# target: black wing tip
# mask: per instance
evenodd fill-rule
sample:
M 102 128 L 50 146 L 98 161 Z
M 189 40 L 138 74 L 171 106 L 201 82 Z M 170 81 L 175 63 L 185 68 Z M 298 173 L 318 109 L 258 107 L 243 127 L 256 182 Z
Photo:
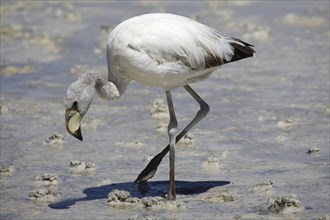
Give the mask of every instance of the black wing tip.
M 255 47 L 254 46 L 239 39 L 233 38 L 232 37 L 233 41 L 228 43 L 233 47 L 234 52 L 232 57 L 230 61 L 228 62 L 231 62 L 246 58 L 255 56 L 256 52 L 253 47 Z

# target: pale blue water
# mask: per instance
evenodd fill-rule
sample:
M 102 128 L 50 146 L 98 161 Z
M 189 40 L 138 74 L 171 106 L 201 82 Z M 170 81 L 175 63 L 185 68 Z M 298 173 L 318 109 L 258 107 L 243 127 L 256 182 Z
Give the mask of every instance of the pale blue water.
M 330 108 L 329 97 L 329 1 L 252 1 L 248 4 L 220 1 L 216 9 L 205 1 L 162 1 L 157 3 L 133 1 L 95 2 L 74 1 L 67 5 L 62 2 L 33 1 L 29 3 L 23 2 L 1 1 L 1 26 L 21 25 L 23 33 L 31 33 L 31 38 L 17 37 L 1 32 L 1 72 L 8 66 L 32 66 L 32 73 L 5 76 L 1 73 L 1 165 L 13 165 L 17 170 L 10 176 L 1 176 L 1 219 L 127 219 L 135 214 L 145 214 L 167 219 L 213 219 L 271 219 L 267 212 L 267 199 L 273 195 L 281 196 L 295 194 L 301 202 L 304 209 L 292 218 L 301 219 L 317 219 L 329 213 L 329 114 L 326 109 Z M 154 155 L 166 145 L 167 135 L 156 132 L 156 122 L 150 118 L 148 103 L 156 97 L 165 98 L 163 90 L 132 83 L 120 101 L 110 103 L 96 98 L 83 124 L 84 142 L 78 142 L 66 133 L 64 125 L 64 109 L 62 101 L 68 85 L 79 76 L 68 73 L 76 65 L 87 65 L 87 69 L 94 68 L 105 72 L 104 38 L 101 34 L 101 26 L 114 26 L 129 17 L 148 12 L 169 12 L 188 16 L 256 46 L 257 57 L 226 65 L 203 82 L 192 86 L 211 105 L 211 112 L 192 132 L 197 142 L 191 147 L 177 149 L 177 180 L 194 182 L 186 185 L 188 189 L 205 180 L 204 187 L 212 181 L 218 181 L 220 187 L 234 193 L 237 197 L 233 202 L 215 203 L 196 200 L 193 194 L 179 195 L 179 200 L 189 207 L 185 210 L 164 210 L 152 211 L 141 209 L 118 210 L 109 208 L 106 202 L 106 195 L 110 188 L 97 187 L 104 178 L 110 178 L 112 182 L 127 188 L 144 166 L 143 159 L 150 154 Z M 46 172 L 55 172 L 62 180 L 58 188 L 61 200 L 73 203 L 70 209 L 53 209 L 45 205 L 35 204 L 28 199 L 28 193 L 34 189 L 33 177 Z M 181 129 L 199 108 L 182 88 L 173 91 L 174 102 Z M 96 164 L 96 174 L 92 176 L 73 176 L 68 169 L 68 162 L 74 159 L 93 160 Z M 274 182 L 272 194 L 252 195 L 248 191 L 250 187 L 268 179 Z M 41 143 L 56 131 L 65 137 L 63 149 L 54 149 Z M 220 159 L 220 169 L 218 174 L 207 173 L 201 165 L 209 156 Z M 166 157 L 153 180 L 163 182 L 161 190 L 166 191 L 168 175 L 168 162 Z M 40 42 L 46 35 L 61 51 L 54 52 Z M 277 122 L 290 119 L 294 122 L 292 130 L 284 130 L 278 127 Z M 133 142 L 137 140 L 145 144 L 140 148 L 122 147 L 121 143 Z M 252 36 L 255 32 L 270 30 L 270 34 L 264 38 Z M 290 14 L 300 17 L 291 24 L 282 20 Z M 314 156 L 306 153 L 310 147 L 320 148 L 320 153 Z M 90 188 L 97 190 L 85 198 Z M 95 48 L 100 49 L 100 54 L 94 54 Z M 33 38 L 40 38 L 39 43 L 34 43 Z M 80 15 L 80 20 L 69 20 Z M 228 180 L 231 184 L 221 185 Z M 186 187 L 181 181 L 179 187 Z

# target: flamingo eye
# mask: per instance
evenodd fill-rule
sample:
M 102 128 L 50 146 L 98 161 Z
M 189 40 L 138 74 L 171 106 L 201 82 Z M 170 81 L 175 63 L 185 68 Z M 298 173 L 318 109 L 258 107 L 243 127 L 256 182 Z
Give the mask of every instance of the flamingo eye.
M 78 104 L 76 100 L 74 103 L 73 101 L 72 109 L 73 109 L 77 110 L 78 108 Z

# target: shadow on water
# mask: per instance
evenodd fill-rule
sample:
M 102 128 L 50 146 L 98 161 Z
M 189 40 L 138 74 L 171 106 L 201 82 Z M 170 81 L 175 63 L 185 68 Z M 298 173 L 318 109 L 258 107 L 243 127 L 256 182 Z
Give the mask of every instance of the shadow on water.
M 141 186 L 137 187 L 133 187 L 132 182 L 118 183 L 96 187 L 92 187 L 84 189 L 83 192 L 86 196 L 81 198 L 71 198 L 49 205 L 50 208 L 57 209 L 67 209 L 74 205 L 78 202 L 88 201 L 102 199 L 106 199 L 109 192 L 116 189 L 130 191 L 132 197 L 137 197 L 139 198 L 149 196 L 160 196 L 164 197 L 167 192 L 168 188 L 168 181 L 152 181 L 147 183 L 148 185 Z M 179 195 L 188 195 L 199 194 L 204 192 L 211 188 L 222 186 L 226 185 L 230 183 L 229 181 L 198 181 L 194 182 L 186 181 L 176 181 L 176 193 Z

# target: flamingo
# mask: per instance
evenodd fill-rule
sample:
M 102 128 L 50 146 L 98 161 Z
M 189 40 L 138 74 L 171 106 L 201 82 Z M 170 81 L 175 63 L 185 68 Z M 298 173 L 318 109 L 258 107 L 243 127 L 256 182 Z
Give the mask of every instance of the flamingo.
M 67 132 L 82 141 L 81 120 L 86 114 L 96 91 L 100 97 L 109 100 L 117 100 L 123 95 L 129 83 L 133 80 L 145 85 L 164 88 L 169 111 L 169 118 L 168 130 L 169 144 L 149 162 L 147 166 L 138 176 L 134 183 L 144 183 L 154 176 L 158 166 L 165 155 L 169 152 L 169 183 L 168 200 L 176 200 L 175 183 L 175 144 L 193 127 L 208 114 L 210 107 L 191 87 L 190 84 L 206 79 L 223 64 L 254 56 L 255 52 L 252 45 L 236 38 L 226 36 L 216 30 L 189 18 L 178 15 L 163 13 L 151 13 L 133 17 L 124 21 L 114 28 L 108 38 L 106 48 L 108 75 L 97 72 L 93 70 L 84 73 L 74 82 L 68 88 L 65 99 L 65 116 Z M 171 90 L 178 87 L 183 87 L 198 103 L 200 108 L 196 115 L 186 127 L 177 135 L 177 129 L 178 125 L 172 99 Z

